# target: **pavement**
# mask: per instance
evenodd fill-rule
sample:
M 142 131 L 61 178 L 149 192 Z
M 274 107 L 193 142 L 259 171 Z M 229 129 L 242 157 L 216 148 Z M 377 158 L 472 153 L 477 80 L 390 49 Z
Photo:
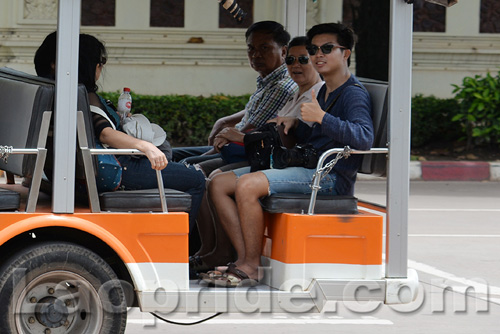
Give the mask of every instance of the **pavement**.
M 410 179 L 413 180 L 436 181 L 500 181 L 500 161 L 491 162 L 479 161 L 410 161 Z
M 410 180 L 415 181 L 500 181 L 500 161 L 487 162 L 483 161 L 410 161 Z M 369 175 L 358 174 L 358 180 L 383 180 L 386 178 L 377 177 L 373 177 Z

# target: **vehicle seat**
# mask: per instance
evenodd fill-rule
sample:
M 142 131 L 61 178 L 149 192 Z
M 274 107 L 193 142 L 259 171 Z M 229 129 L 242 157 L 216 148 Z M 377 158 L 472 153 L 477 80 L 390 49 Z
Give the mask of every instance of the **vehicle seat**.
M 0 211 L 11 210 L 15 210 L 19 209 L 20 205 L 20 194 L 17 192 L 11 190 L 0 188 Z

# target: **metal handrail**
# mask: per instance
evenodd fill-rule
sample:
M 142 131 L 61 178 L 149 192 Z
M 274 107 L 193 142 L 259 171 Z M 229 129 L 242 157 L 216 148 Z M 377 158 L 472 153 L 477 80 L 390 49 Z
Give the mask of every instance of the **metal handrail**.
M 110 154 L 115 155 L 145 155 L 144 153 L 136 149 L 117 149 L 113 148 L 105 149 L 88 148 L 87 135 L 86 137 L 84 118 L 82 110 L 77 112 L 78 139 L 84 162 L 84 166 L 87 179 L 87 185 L 89 189 L 89 200 L 92 212 L 100 212 L 100 205 L 98 199 L 96 198 L 97 194 L 97 190 L 95 182 L 95 175 L 92 168 L 92 162 L 90 157 L 93 155 L 98 155 L 102 154 L 106 155 Z M 168 211 L 163 180 L 160 170 L 156 170 L 156 173 L 158 185 L 158 189 L 162 210 L 162 212 L 167 213 Z
M 109 149 L 89 149 L 91 155 L 110 155 L 108 154 L 117 155 L 146 155 L 143 152 L 136 149 L 116 149 L 113 148 Z M 168 211 L 166 200 L 165 192 L 163 179 L 161 174 L 161 170 L 156 170 L 156 175 L 158 184 L 158 188 L 160 199 L 162 210 L 162 212 L 167 213 Z
M 313 215 L 317 197 L 317 194 L 320 188 L 320 182 L 323 176 L 323 174 L 327 174 L 335 164 L 339 160 L 344 157 L 348 158 L 347 157 L 351 154 L 386 154 L 389 152 L 388 148 L 373 148 L 369 150 L 357 150 L 351 149 L 347 146 L 343 148 L 335 148 L 325 151 L 320 157 L 317 164 L 316 173 L 313 178 L 311 186 L 312 190 L 311 195 L 308 211 L 308 215 Z M 337 157 L 333 160 L 328 163 L 333 163 L 328 170 L 323 166 L 326 159 L 333 154 L 337 154 Z
M 37 144 L 37 148 L 15 148 L 11 146 L 0 146 L 0 158 L 7 162 L 9 155 L 36 155 L 36 160 L 29 189 L 29 192 L 26 204 L 26 212 L 31 213 L 35 212 L 40 190 L 40 186 L 42 178 L 44 164 L 45 164 L 47 153 L 46 144 L 52 112 L 50 111 L 43 112 Z

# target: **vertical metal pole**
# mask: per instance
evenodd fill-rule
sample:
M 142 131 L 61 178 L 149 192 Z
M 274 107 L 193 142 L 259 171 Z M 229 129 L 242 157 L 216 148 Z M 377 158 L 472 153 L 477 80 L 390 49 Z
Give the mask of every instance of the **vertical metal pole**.
M 408 216 L 409 182 L 410 134 L 411 109 L 412 41 L 413 6 L 406 3 L 402 0 L 391 0 L 390 55 L 389 78 L 389 110 L 390 114 L 389 123 L 389 164 L 388 169 L 387 200 L 388 213 L 387 220 L 386 253 L 386 277 L 407 277 L 408 239 Z
M 56 87 L 54 125 L 54 153 L 53 198 L 52 211 L 56 213 L 74 213 L 74 188 L 76 133 L 77 86 L 78 78 L 78 59 L 81 0 L 61 0 L 58 7 L 58 22 L 56 76 Z
M 285 0 L 285 21 L 284 25 L 286 30 L 290 33 L 291 37 L 302 36 L 305 34 L 306 30 L 307 4 L 307 0 Z

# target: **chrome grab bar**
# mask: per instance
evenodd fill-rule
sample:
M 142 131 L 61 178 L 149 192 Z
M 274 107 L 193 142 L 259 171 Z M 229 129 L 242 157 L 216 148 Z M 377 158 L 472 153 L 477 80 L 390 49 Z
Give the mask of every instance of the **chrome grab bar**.
M 320 188 L 320 182 L 323 176 L 327 174 L 331 170 L 338 160 L 345 157 L 346 158 L 352 154 L 387 154 L 389 150 L 386 148 L 373 148 L 369 150 L 353 150 L 347 146 L 343 148 L 335 148 L 325 151 L 320 157 L 317 164 L 316 173 L 314 174 L 311 186 L 312 190 L 311 195 L 308 211 L 308 215 L 313 215 L 317 197 L 317 194 Z M 323 167 L 323 165 L 326 159 L 333 154 L 337 154 L 337 157 L 332 160 Z

